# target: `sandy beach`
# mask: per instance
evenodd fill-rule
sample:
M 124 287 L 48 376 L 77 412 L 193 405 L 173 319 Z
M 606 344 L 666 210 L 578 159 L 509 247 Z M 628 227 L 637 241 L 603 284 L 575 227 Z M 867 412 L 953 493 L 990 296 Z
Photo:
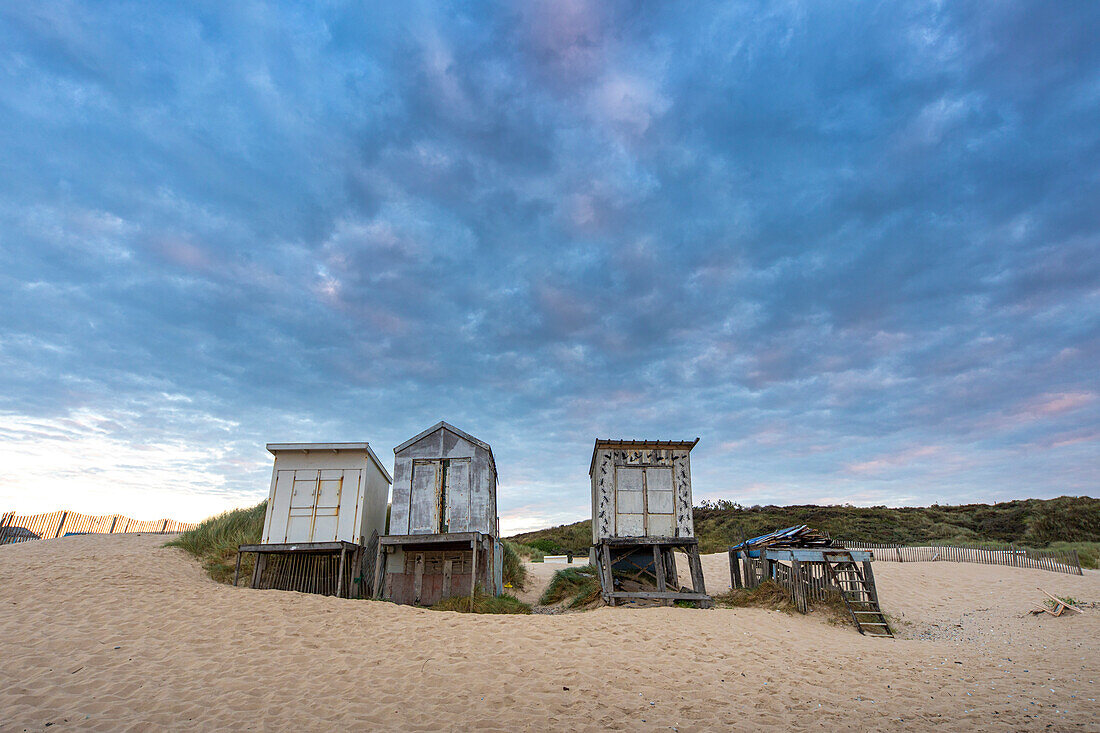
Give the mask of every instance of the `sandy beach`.
M 1088 570 L 1084 577 L 985 565 L 875 563 L 882 604 L 900 632 L 897 640 L 863 638 L 852 627 L 760 609 L 605 608 L 576 615 L 476 616 L 276 591 L 256 591 L 216 584 L 182 550 L 161 548 L 164 536 L 90 536 L 0 547 L 0 730 L 328 730 L 342 728 L 401 730 L 841 730 L 1100 730 L 1100 606 L 1087 609 L 1084 616 L 1032 617 L 1025 612 L 1040 595 L 1036 586 L 1089 603 L 1100 602 L 1100 573 Z M 715 593 L 729 587 L 724 555 L 704 556 L 708 589 Z M 560 565 L 533 568 L 543 581 Z

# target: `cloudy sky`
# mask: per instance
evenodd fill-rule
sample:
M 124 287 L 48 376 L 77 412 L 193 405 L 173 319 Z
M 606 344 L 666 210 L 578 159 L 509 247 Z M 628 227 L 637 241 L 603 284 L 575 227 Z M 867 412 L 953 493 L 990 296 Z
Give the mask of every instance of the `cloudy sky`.
M 499 465 L 501 525 L 509 532 L 588 517 L 588 465 L 594 437 L 702 438 L 692 457 L 696 497 L 759 503 L 931 504 L 1100 492 L 1100 2 L 700 2 L 678 5 L 550 0 L 499 4 L 367 3 L 4 3 L 0 21 L 0 509 L 67 509 L 192 520 L 264 498 L 271 470 L 265 441 L 369 440 L 387 463 L 396 444 L 443 418 L 492 444 Z

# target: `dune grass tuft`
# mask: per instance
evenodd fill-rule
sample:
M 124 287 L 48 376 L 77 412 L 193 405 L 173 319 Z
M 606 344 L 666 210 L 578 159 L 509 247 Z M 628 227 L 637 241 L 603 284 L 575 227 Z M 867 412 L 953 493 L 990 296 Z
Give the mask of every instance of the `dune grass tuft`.
M 600 598 L 601 590 L 596 568 L 590 564 L 583 566 L 565 568 L 556 572 L 539 600 L 539 605 L 547 605 L 557 603 L 566 599 L 570 599 L 568 604 L 569 608 L 578 608 L 594 604 Z
M 712 596 L 717 607 L 730 608 L 757 607 L 792 613 L 795 609 L 787 590 L 774 581 L 768 580 L 751 589 L 732 589 L 724 593 Z
M 526 587 L 527 575 L 527 570 L 523 562 L 520 549 L 515 543 L 506 540 L 502 542 L 503 548 L 502 577 L 504 583 L 516 589 L 522 590 Z
M 253 507 L 233 510 L 205 520 L 193 529 L 183 533 L 177 539 L 167 542 L 165 546 L 179 547 L 198 558 L 210 576 L 216 581 L 228 583 L 232 582 L 238 545 L 242 544 L 259 543 L 261 539 L 267 504 L 266 500 Z M 241 572 L 243 578 L 251 573 L 255 557 L 249 553 L 242 560 Z
M 496 597 L 485 593 L 478 587 L 471 608 L 471 599 L 467 596 L 446 598 L 430 608 L 439 611 L 453 611 L 467 613 L 494 614 L 531 614 L 531 607 L 527 604 L 522 602 L 512 595 L 504 594 Z

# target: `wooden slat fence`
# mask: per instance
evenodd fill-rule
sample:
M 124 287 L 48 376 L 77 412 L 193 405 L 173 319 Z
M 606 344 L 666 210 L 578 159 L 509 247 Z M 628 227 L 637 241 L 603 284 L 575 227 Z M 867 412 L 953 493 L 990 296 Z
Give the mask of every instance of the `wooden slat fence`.
M 989 548 L 973 548 L 953 546 L 905 546 L 886 544 L 842 541 L 847 549 L 873 551 L 875 561 L 916 562 L 950 561 L 1032 568 L 1068 574 L 1084 575 L 1077 550 L 1036 550 L 1008 545 Z
M 13 512 L 4 513 L 0 519 L 0 545 L 16 543 L 40 539 L 50 539 L 72 534 L 155 533 L 176 533 L 195 528 L 195 523 L 184 523 L 169 519 L 137 520 L 117 514 L 96 516 L 67 511 L 58 511 L 50 513 L 33 515 L 18 515 Z
M 793 578 L 792 567 L 780 562 L 770 562 L 756 558 L 740 558 L 736 560 L 740 565 L 744 586 L 753 589 L 766 579 L 774 580 L 794 595 L 797 581 Z M 828 592 L 838 590 L 829 577 L 823 563 L 809 562 L 801 562 L 799 571 L 801 576 L 801 590 L 799 594 L 807 601 L 823 601 Z M 804 614 L 806 609 L 799 608 Z

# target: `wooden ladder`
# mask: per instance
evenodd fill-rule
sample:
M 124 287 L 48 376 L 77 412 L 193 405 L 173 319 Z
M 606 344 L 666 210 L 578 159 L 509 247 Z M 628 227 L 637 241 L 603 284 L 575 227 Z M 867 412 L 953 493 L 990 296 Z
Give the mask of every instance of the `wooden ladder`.
M 894 637 L 885 617 L 880 608 L 875 587 L 869 583 L 850 553 L 846 551 L 830 551 L 823 553 L 825 567 L 833 582 L 839 590 L 855 626 L 860 633 L 873 636 Z

